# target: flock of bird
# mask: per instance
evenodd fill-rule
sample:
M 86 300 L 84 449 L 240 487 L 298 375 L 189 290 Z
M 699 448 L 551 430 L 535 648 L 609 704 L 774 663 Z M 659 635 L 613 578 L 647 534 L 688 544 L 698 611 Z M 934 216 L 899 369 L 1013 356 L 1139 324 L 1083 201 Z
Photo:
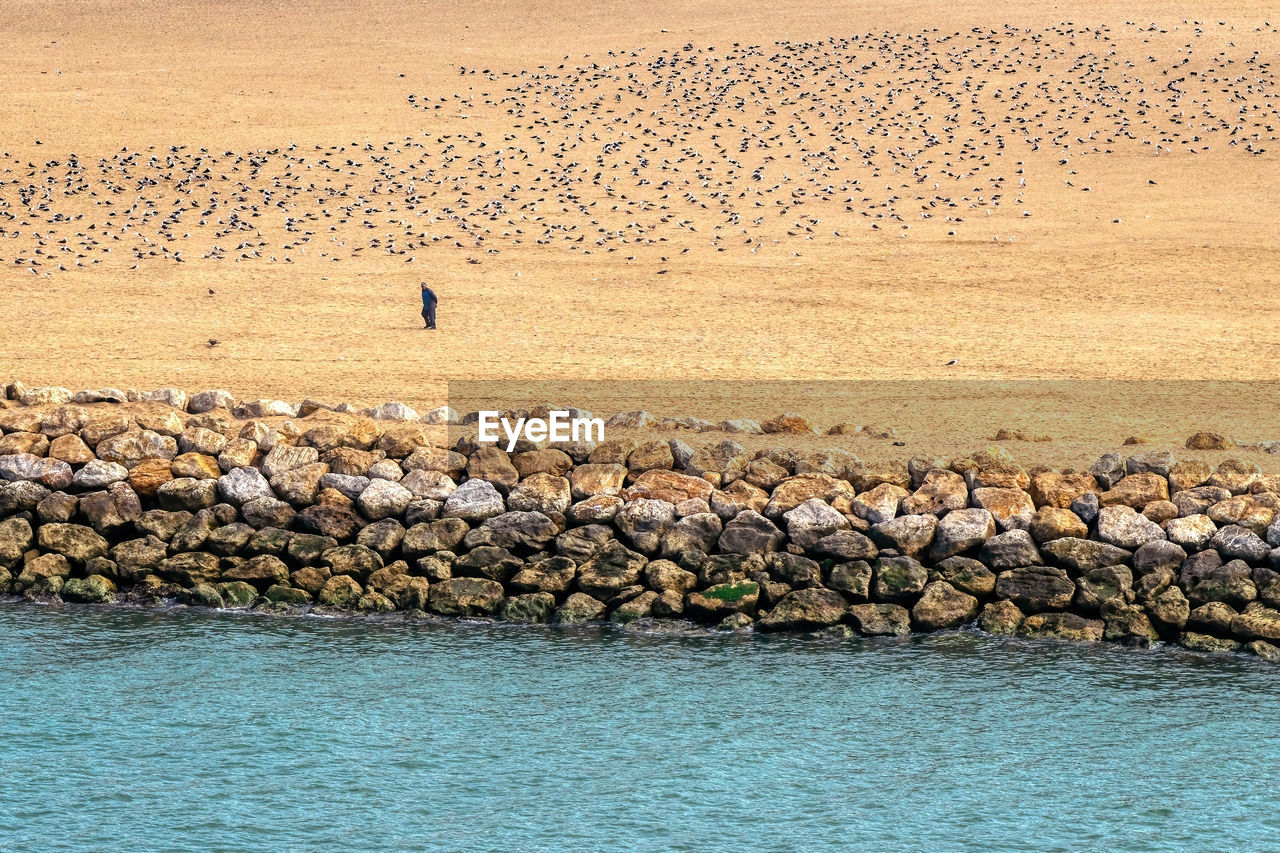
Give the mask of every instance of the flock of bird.
M 385 253 L 412 263 L 444 248 L 477 255 L 523 246 L 632 259 L 645 248 L 666 259 L 690 251 L 799 253 L 807 242 L 847 238 L 858 231 L 906 238 L 914 227 L 962 237 L 982 215 L 1031 215 L 1025 191 L 1032 182 L 1058 182 L 1064 190 L 1088 192 L 1108 172 L 1089 169 L 1096 157 L 1182 157 L 1189 170 L 1204 156 L 1265 156 L 1277 141 L 1276 54 L 1256 49 L 1275 28 L 1229 34 L 1218 24 L 1187 21 L 1175 28 L 1128 24 L 1122 30 L 1065 24 L 1047 28 L 865 34 L 816 42 L 616 51 L 513 72 L 462 67 L 458 92 L 406 95 L 407 119 L 419 127 L 399 140 L 220 152 L 178 144 L 127 147 L 106 156 L 0 157 L 0 262 L 43 275 L 96 264 L 207 261 L 292 263 L 303 258 L 336 262 Z

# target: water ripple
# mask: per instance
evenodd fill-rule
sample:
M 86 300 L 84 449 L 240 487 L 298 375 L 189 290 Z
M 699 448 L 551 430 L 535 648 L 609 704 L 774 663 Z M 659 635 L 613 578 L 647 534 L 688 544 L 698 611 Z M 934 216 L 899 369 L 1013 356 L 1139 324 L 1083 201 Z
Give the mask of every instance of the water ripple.
M 656 637 L 596 628 L 578 630 L 307 619 L 12 606 L 0 609 L 0 848 L 58 850 L 529 850 L 886 849 L 1081 850 L 1256 849 L 1270 844 L 1280 826 L 1271 804 L 1280 753 L 1280 682 L 1274 670 L 1249 659 L 996 639 L 964 632 L 909 639 L 841 642 L 780 637 Z

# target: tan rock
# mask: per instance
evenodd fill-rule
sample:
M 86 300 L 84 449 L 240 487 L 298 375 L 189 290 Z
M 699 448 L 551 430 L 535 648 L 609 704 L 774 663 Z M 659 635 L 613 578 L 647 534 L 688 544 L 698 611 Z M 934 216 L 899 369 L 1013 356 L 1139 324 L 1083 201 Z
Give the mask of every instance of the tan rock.
M 817 433 L 812 424 L 808 419 L 797 414 L 788 412 L 761 424 L 762 430 L 767 434 L 778 434 L 811 435 Z
M 711 484 L 704 479 L 668 470 L 659 470 L 655 469 L 643 472 L 633 484 L 620 492 L 623 499 L 629 501 L 645 498 L 660 500 L 675 504 L 691 499 L 709 500 L 713 489 Z
M 158 408 L 149 407 L 135 413 L 134 418 L 139 427 L 144 430 L 148 430 L 163 436 L 176 437 L 180 435 L 184 429 L 183 421 L 179 415 L 168 407 Z
M 790 477 L 777 486 L 773 491 L 764 513 L 768 518 L 775 519 L 810 499 L 817 498 L 829 503 L 842 496 L 852 499 L 856 497 L 853 487 L 848 482 L 834 478 L 829 475 L 816 473 L 807 473 Z
M 423 426 L 410 422 L 396 422 L 388 425 L 386 430 L 378 440 L 376 448 L 382 451 L 390 458 L 403 459 L 409 456 L 420 447 L 430 446 L 428 432 Z
M 1176 462 L 1171 468 L 1168 475 L 1170 491 L 1173 493 L 1197 487 L 1207 482 L 1212 473 L 1212 466 L 1203 460 L 1191 459 L 1184 459 Z
M 888 483 L 882 483 L 855 496 L 850 502 L 850 510 L 854 515 L 867 521 L 871 524 L 879 524 L 895 518 L 902 501 L 909 496 L 909 491 L 897 485 Z
M 968 504 L 968 490 L 963 476 L 952 471 L 935 469 L 926 473 L 920 487 L 911 495 L 903 500 L 899 510 L 903 515 L 930 514 L 940 515 L 950 511 L 966 508 Z
M 1166 501 L 1170 498 L 1167 478 L 1155 473 L 1145 472 L 1126 476 L 1110 490 L 1099 495 L 1099 502 L 1102 507 L 1121 505 L 1129 506 L 1139 511 L 1152 501 Z
M 573 466 L 573 459 L 561 450 L 553 448 L 544 448 L 515 454 L 511 460 L 522 480 L 537 474 L 547 474 L 557 477 L 564 477 Z
M 1261 470 L 1257 464 L 1237 459 L 1229 459 L 1220 463 L 1207 481 L 1207 485 L 1220 487 L 1228 489 L 1233 495 L 1243 494 L 1249 491 L 1252 484 L 1261 477 Z
M 766 457 L 762 457 L 749 461 L 743 469 L 743 478 L 747 483 L 770 492 L 791 475 L 787 469 L 773 460 Z
M 1188 438 L 1185 445 L 1187 449 L 1198 450 L 1229 450 L 1232 446 L 1228 439 L 1217 433 L 1201 431 L 1194 434 Z
M 222 473 L 218 461 L 215 457 L 194 452 L 177 455 L 170 464 L 170 471 L 174 478 L 217 479 Z
M 96 458 L 92 451 L 78 435 L 65 435 L 55 438 L 50 444 L 47 455 L 51 458 L 59 459 L 73 465 L 84 464 Z
M 77 433 L 87 423 L 89 416 L 88 410 L 81 406 L 75 405 L 63 405 L 46 414 L 39 431 L 50 438 Z
M 662 440 L 656 440 L 642 444 L 630 453 L 626 460 L 626 464 L 629 471 L 634 476 L 650 470 L 669 470 L 676 464 L 669 442 Z
M 1006 488 L 978 487 L 971 494 L 973 506 L 988 510 L 1002 531 L 1025 527 L 1032 519 L 1036 511 L 1030 495 L 1018 488 Z
M 174 479 L 171 469 L 171 462 L 163 459 L 149 459 L 140 463 L 130 470 L 128 480 L 130 487 L 139 495 L 154 496 L 161 485 Z
M 466 469 L 468 479 L 479 479 L 491 482 L 501 494 L 506 495 L 521 478 L 506 452 L 497 446 L 486 444 L 477 449 L 469 458 Z
M 1064 538 L 1086 539 L 1089 533 L 1088 526 L 1070 509 L 1047 505 L 1040 507 L 1032 517 L 1027 530 L 1038 544 Z
M 1036 507 L 1051 506 L 1061 508 L 1069 508 L 1072 502 L 1086 493 L 1099 491 L 1097 482 L 1093 476 L 1086 473 L 1066 474 L 1055 471 L 1042 471 L 1030 477 L 1029 492 Z
M 134 427 L 134 421 L 124 413 L 106 413 L 94 412 L 90 417 L 85 425 L 79 432 L 79 436 L 89 447 L 94 448 L 102 441 L 113 436 L 126 432 Z
M 39 433 L 15 432 L 0 437 L 0 456 L 22 454 L 29 454 L 39 457 L 45 457 L 50 446 L 50 441 L 48 437 Z
M 1142 514 L 1152 521 L 1158 524 L 1162 524 L 1167 521 L 1179 517 L 1179 512 L 1178 507 L 1171 501 L 1155 501 L 1146 505 L 1142 510 Z
M 577 467 L 570 474 L 572 497 L 576 501 L 599 495 L 616 496 L 621 492 L 626 476 L 626 469 L 620 464 L 592 464 L 588 463 Z

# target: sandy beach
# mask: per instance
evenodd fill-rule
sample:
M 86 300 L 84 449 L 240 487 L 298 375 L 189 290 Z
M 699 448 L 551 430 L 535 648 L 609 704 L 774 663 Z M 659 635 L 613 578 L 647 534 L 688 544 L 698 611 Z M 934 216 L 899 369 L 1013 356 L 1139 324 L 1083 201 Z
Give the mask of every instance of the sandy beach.
M 1280 205 L 1274 60 L 1280 36 L 1261 3 L 1194 8 L 1076 4 L 1069 10 L 1026 4 L 713 4 L 599 5 L 541 4 L 532 16 L 517 4 L 403 4 L 73 3 L 22 4 L 3 34 L 0 116 L 9 132 L 0 155 L 0 309 L 24 331 L 0 337 L 0 366 L 29 385 L 225 388 L 240 396 L 435 403 L 449 380 L 1272 379 L 1277 373 L 1276 223 Z M 985 438 L 993 421 L 956 410 L 944 429 L 912 433 L 941 452 Z M 1241 401 L 1200 388 L 1171 431 L 1182 438 Z M 439 331 L 422 331 L 416 285 L 427 279 L 441 296 Z M 695 386 L 647 404 L 665 414 L 704 413 Z M 1099 424 L 1097 407 L 1087 404 L 1063 433 L 1078 435 Z M 1092 439 L 1116 444 L 1122 427 L 1103 422 Z M 860 412 L 813 412 L 816 421 L 858 420 Z M 759 410 L 720 415 L 772 417 L 777 405 L 763 397 Z M 1249 440 L 1274 437 L 1250 424 Z

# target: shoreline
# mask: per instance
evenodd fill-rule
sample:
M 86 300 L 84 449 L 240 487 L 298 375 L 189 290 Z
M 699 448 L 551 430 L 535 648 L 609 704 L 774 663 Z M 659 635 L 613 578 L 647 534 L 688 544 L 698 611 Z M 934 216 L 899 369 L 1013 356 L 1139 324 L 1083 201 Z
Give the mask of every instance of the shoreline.
M 904 636 L 973 626 L 990 634 L 1147 646 L 1169 643 L 1200 651 L 1246 652 L 1280 661 L 1280 480 L 1245 458 L 1206 463 L 1195 450 L 1107 453 L 1087 470 L 1023 467 L 1001 446 L 958 458 L 866 462 L 845 451 L 788 449 L 786 436 L 816 432 L 804 418 L 788 413 L 769 422 L 776 445 L 751 452 L 728 437 L 695 448 L 679 438 L 548 443 L 520 440 L 512 453 L 464 433 L 448 447 L 433 443 L 427 424 L 392 419 L 404 411 L 393 403 L 345 422 L 265 418 L 269 405 L 244 407 L 212 392 L 196 396 L 219 403 L 193 415 L 185 392 L 165 388 L 148 395 L 153 408 L 131 414 L 48 400 L 0 411 L 0 591 L 31 600 L 160 605 L 167 601 L 218 609 L 333 615 L 389 613 L 519 623 L 650 625 L 675 632 L 750 631 L 841 636 Z M 1201 432 L 1187 440 L 1187 447 L 1228 451 L 1223 437 Z

